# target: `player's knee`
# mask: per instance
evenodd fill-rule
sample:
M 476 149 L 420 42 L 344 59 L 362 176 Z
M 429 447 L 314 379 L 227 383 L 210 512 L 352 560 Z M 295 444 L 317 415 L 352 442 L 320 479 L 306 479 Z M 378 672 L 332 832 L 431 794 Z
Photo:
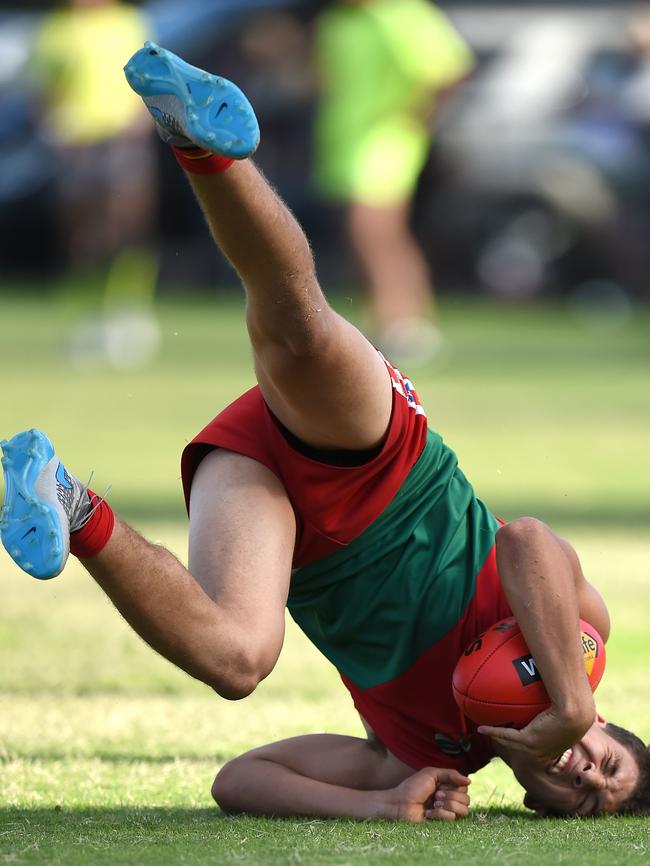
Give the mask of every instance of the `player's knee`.
M 220 671 L 210 678 L 209 684 L 214 691 L 226 700 L 235 701 L 242 700 L 251 694 L 266 675 L 263 671 L 252 665 L 241 663 L 225 673 Z
M 215 670 L 210 676 L 208 683 L 220 696 L 228 700 L 235 701 L 246 698 L 254 691 L 261 681 L 267 677 L 273 668 L 277 655 L 271 659 L 272 653 L 264 650 L 257 652 L 248 647 L 242 648 L 235 652 L 225 670 Z
M 228 676 L 219 676 L 208 683 L 217 694 L 226 700 L 235 701 L 241 700 L 249 696 L 256 688 L 262 678 L 240 673 L 236 673 Z
M 307 360 L 315 358 L 321 358 L 331 343 L 333 334 L 333 313 L 324 303 L 322 308 L 314 311 L 307 320 L 299 323 L 288 333 L 287 347 L 296 360 Z
M 296 361 L 302 361 L 321 356 L 331 342 L 335 329 L 334 321 L 335 315 L 324 299 L 321 306 L 307 311 L 301 308 L 286 310 L 278 328 L 278 321 L 257 321 L 250 313 L 247 320 L 252 342 L 266 354 L 271 354 L 280 360 L 284 357 Z

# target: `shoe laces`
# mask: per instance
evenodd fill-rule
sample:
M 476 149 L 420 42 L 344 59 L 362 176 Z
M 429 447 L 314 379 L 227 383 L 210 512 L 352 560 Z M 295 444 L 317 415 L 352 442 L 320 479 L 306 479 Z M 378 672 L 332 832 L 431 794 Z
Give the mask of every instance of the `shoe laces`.
M 70 533 L 76 532 L 86 525 L 105 500 L 113 485 L 108 486 L 101 497 L 93 492 L 91 496 L 86 495 L 94 474 L 94 469 L 90 474 L 87 482 L 83 484 L 75 479 L 74 490 L 64 490 L 64 494 L 69 498 L 69 506 L 64 505 L 68 514 Z

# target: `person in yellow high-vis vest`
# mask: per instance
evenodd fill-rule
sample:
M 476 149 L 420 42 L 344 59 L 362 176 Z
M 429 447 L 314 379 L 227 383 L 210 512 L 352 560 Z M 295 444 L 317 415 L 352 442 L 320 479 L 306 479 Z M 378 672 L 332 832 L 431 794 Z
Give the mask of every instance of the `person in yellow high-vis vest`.
M 441 93 L 465 78 L 474 66 L 471 51 L 441 10 L 425 0 L 340 0 L 329 5 L 320 16 L 316 32 L 316 54 L 320 76 L 321 98 L 315 133 L 316 184 L 327 199 L 347 205 L 347 232 L 372 302 L 375 336 L 380 347 L 399 360 L 416 360 L 434 355 L 439 341 L 431 280 L 427 263 L 409 229 L 410 204 L 430 147 L 431 123 Z

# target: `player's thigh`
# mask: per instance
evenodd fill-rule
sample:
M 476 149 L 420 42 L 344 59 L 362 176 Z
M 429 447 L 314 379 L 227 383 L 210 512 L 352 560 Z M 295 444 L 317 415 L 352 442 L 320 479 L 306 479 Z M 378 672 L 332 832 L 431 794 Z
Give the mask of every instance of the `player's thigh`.
M 253 345 L 257 379 L 271 411 L 291 432 L 308 445 L 325 449 L 372 449 L 381 442 L 388 428 L 392 407 L 392 386 L 385 364 L 379 354 L 358 329 L 328 307 L 315 315 L 321 316 L 322 323 L 309 348 L 301 353 L 293 353 L 276 344 Z
M 275 475 L 260 463 L 247 457 L 216 448 L 206 456 L 199 466 L 193 480 L 190 501 L 189 570 L 208 595 L 230 615 L 233 625 L 240 624 L 246 639 L 255 644 L 271 669 L 280 651 L 284 633 L 284 615 L 290 580 L 295 537 L 295 517 L 284 488 Z

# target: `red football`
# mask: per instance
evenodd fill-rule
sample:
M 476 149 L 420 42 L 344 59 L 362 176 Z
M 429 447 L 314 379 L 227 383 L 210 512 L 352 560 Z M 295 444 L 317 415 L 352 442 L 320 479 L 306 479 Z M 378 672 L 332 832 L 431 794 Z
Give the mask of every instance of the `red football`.
M 452 683 L 454 698 L 465 715 L 477 723 L 522 728 L 551 704 L 534 661 L 514 618 L 510 617 L 498 622 L 477 637 L 467 648 L 457 663 L 453 675 Z M 585 665 L 592 691 L 597 688 L 605 668 L 605 649 L 604 642 L 595 628 L 581 619 L 581 638 Z

